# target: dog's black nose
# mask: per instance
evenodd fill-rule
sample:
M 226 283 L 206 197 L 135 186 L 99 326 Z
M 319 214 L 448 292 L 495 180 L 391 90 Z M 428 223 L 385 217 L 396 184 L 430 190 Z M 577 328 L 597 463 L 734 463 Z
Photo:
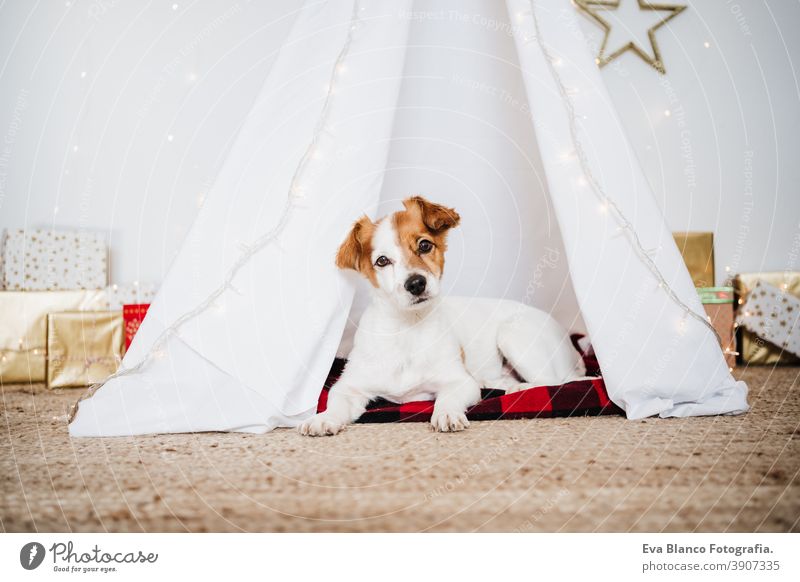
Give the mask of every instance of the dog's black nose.
M 424 276 L 416 274 L 408 278 L 404 286 L 406 290 L 410 293 L 415 296 L 421 295 L 424 291 L 426 287 L 426 280 Z

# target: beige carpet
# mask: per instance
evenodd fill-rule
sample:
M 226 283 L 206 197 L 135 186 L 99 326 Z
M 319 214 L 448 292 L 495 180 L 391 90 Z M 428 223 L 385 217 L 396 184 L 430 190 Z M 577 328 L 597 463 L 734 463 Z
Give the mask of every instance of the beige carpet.
M 752 411 L 744 416 L 634 421 L 616 417 L 479 422 L 460 434 L 434 434 L 424 424 L 356 425 L 335 437 L 309 440 L 287 429 L 264 435 L 206 434 L 69 440 L 63 417 L 78 392 L 49 392 L 38 386 L 6 386 L 2 392 L 4 438 L 0 444 L 0 529 L 7 531 L 687 531 L 796 531 L 800 530 L 800 405 L 798 368 L 737 370 L 737 374 L 750 384 Z

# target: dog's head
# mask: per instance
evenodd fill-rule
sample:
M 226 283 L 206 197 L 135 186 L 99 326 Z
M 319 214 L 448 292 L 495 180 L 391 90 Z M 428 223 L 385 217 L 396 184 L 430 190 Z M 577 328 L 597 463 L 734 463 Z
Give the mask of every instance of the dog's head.
M 405 309 L 415 309 L 439 295 L 448 230 L 458 225 L 460 218 L 455 210 L 429 201 L 419 195 L 403 200 L 404 209 L 382 218 L 374 223 L 366 216 L 356 221 L 347 237 L 338 250 L 336 264 L 339 268 L 355 270 L 367 278 L 374 287 L 396 306 Z

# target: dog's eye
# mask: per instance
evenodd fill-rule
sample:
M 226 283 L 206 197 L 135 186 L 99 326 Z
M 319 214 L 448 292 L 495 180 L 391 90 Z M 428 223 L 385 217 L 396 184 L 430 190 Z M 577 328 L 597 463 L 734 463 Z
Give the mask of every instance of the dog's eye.
M 428 240 L 424 239 L 419 241 L 418 246 L 418 252 L 421 254 L 425 254 L 430 252 L 433 248 L 433 243 Z
M 384 267 L 390 264 L 392 262 L 385 256 L 379 256 L 375 262 L 376 267 Z

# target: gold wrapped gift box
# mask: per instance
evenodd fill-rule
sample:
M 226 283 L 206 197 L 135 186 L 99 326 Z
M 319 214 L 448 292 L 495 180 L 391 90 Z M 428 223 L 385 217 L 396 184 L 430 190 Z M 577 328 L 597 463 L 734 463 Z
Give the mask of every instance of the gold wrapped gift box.
M 800 359 L 763 339 L 751 332 L 740 327 L 738 331 L 740 356 L 743 363 L 758 365 L 800 365 Z M 744 304 L 750 291 L 756 284 L 758 280 L 762 280 L 797 297 L 800 297 L 800 272 L 779 271 L 776 272 L 746 273 L 737 275 L 734 281 L 734 285 L 737 297 L 737 305 Z
M 673 232 L 673 237 L 696 287 L 713 287 L 715 283 L 715 268 L 713 236 L 713 232 Z
M 44 382 L 46 377 L 46 350 L 47 315 L 54 312 L 67 311 L 81 311 L 103 309 L 106 299 L 104 290 L 91 291 L 80 290 L 76 291 L 31 291 L 27 292 L 9 291 L 0 292 L 0 354 L 0 383 L 27 382 Z
M 116 371 L 121 360 L 123 348 L 123 322 L 122 313 L 118 311 L 74 311 L 48 314 L 47 320 L 47 387 L 52 388 L 83 387 L 103 381 Z

